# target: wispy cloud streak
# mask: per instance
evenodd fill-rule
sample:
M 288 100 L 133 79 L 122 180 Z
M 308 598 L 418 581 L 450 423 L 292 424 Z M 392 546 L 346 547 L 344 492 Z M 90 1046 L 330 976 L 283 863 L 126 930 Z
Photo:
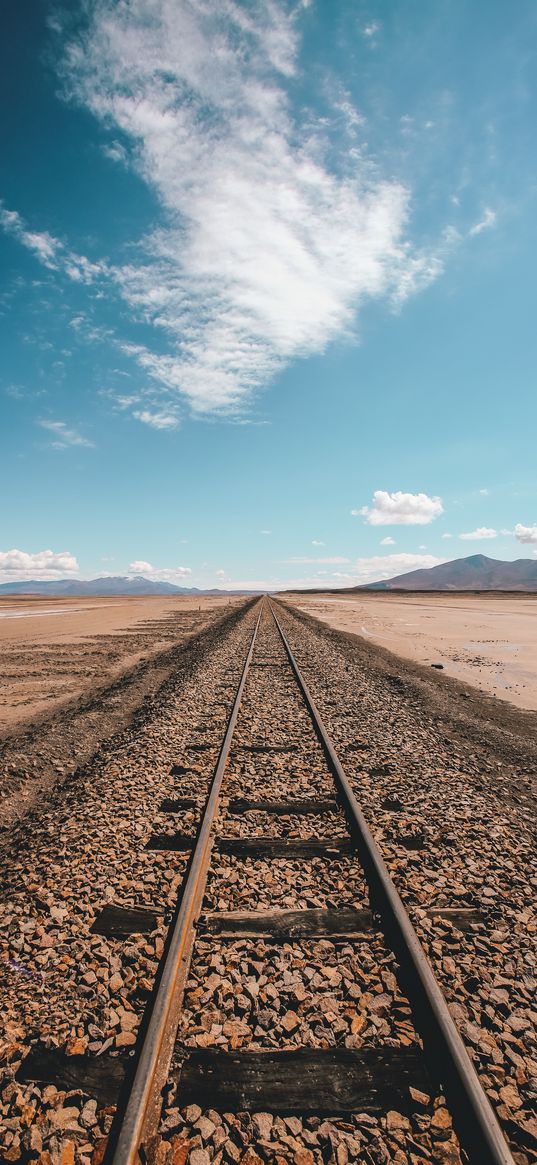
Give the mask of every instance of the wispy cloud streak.
M 104 261 L 92 262 L 86 256 L 78 254 L 66 247 L 62 241 L 47 231 L 41 232 L 29 229 L 18 212 L 10 209 L 0 203 L 0 227 L 33 253 L 36 259 L 51 271 L 61 271 L 74 282 L 91 283 L 94 279 L 107 273 L 107 266 Z
M 86 438 L 75 429 L 67 425 L 66 422 L 59 420 L 42 420 L 38 422 L 40 426 L 52 434 L 54 438 L 51 443 L 53 448 L 62 449 L 73 446 L 94 447 L 94 443 Z
M 86 32 L 68 48 L 65 69 L 71 93 L 108 127 L 157 197 L 163 213 L 161 222 L 144 241 L 144 258 L 113 271 L 123 297 L 139 316 L 165 332 L 168 351 L 132 344 L 128 350 L 167 397 L 183 396 L 196 413 L 238 411 L 251 394 L 294 358 L 322 352 L 335 337 L 352 333 L 358 308 L 366 299 L 387 297 L 399 302 L 438 275 L 442 261 L 414 249 L 405 237 L 409 212 L 409 191 L 395 180 L 383 180 L 363 151 L 341 147 L 339 162 L 327 163 L 329 128 L 307 110 L 301 123 L 292 117 L 287 91 L 297 67 L 298 16 L 277 0 L 261 0 L 249 6 L 226 0 L 217 5 L 208 0 L 96 0 Z

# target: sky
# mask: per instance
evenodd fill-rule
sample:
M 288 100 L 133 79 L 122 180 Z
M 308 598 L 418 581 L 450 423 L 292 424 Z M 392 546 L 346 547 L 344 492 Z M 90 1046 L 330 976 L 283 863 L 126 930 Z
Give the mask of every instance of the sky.
M 502 560 L 537 556 L 535 255 L 537 238 L 536 95 L 537 7 L 533 0 L 507 5 L 501 0 L 337 0 L 27 0 L 4 0 L 0 21 L 0 331 L 1 484 L 0 581 L 135 574 L 198 587 L 350 586 L 479 552 Z

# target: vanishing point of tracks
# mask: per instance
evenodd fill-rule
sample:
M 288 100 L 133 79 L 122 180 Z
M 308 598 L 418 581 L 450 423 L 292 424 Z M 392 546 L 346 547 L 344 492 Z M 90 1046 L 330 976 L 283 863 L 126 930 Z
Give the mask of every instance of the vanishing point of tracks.
M 435 1108 L 438 1125 L 453 1123 L 466 1159 L 474 1165 L 506 1164 L 514 1161 L 412 926 L 294 658 L 279 621 L 279 608 L 262 600 L 236 696 L 206 798 L 177 795 L 160 805 L 177 827 L 176 833 L 154 833 L 148 847 L 190 856 L 157 979 L 140 1031 L 135 1058 L 125 1076 L 117 1058 L 108 1063 L 120 1100 L 107 1151 L 113 1165 L 160 1160 L 157 1145 L 166 1135 L 166 1105 L 214 1113 L 249 1113 L 285 1117 L 351 1117 L 355 1114 L 390 1114 L 394 1128 L 411 1126 L 404 1114 L 443 1095 Z M 221 1050 L 218 1044 L 191 1046 L 186 1001 L 198 981 L 202 989 L 211 976 L 211 950 L 229 943 L 251 944 L 247 1002 L 254 1013 L 267 991 L 260 949 L 300 947 L 305 981 L 322 973 L 322 941 L 344 954 L 328 970 L 330 983 L 343 979 L 349 998 L 352 1037 L 326 1042 L 319 1027 L 311 1046 Z M 361 1044 L 365 1020 L 357 1004 L 364 984 L 354 986 L 348 972 L 371 947 L 374 963 L 386 966 L 394 981 L 392 997 L 377 986 L 378 1015 L 385 1014 L 385 998 L 392 998 L 394 1012 L 381 1027 L 390 1036 Z M 289 880 L 306 869 L 314 886 L 317 871 L 328 869 L 357 888 L 350 906 L 313 905 L 296 910 L 277 909 L 282 889 L 278 871 Z M 259 862 L 268 874 L 265 910 L 231 910 L 228 890 L 241 863 L 255 881 Z M 128 933 L 129 923 L 119 907 L 104 909 L 100 933 Z M 296 1029 L 307 991 L 295 989 L 295 1008 L 285 1012 L 283 1028 L 291 1036 Z M 197 811 L 196 835 L 180 832 L 182 813 Z M 263 678 L 256 695 L 266 704 L 252 708 L 257 689 L 246 681 L 256 667 Z M 404 1160 L 442 1160 L 413 1142 L 418 1155 Z M 92 1095 L 89 1056 L 84 1091 Z M 182 774 L 189 768 L 175 765 L 180 795 Z M 262 1024 L 255 1030 L 257 1046 L 261 1042 Z M 304 1162 L 315 1160 L 305 1147 Z

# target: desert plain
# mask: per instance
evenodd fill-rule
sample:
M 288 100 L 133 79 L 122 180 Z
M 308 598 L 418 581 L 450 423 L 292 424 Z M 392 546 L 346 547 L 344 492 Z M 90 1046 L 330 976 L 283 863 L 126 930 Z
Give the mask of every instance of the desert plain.
M 333 627 L 365 638 L 404 658 L 428 666 L 439 663 L 447 674 L 459 679 L 496 698 L 506 700 L 523 709 L 537 711 L 537 595 L 513 594 L 410 593 L 406 595 L 386 593 L 332 594 L 288 595 L 286 601 Z
M 18 595 L 0 597 L 0 733 L 44 712 L 50 713 L 61 704 L 98 684 L 112 681 L 151 655 L 163 650 L 181 634 L 177 621 L 199 629 L 215 614 L 238 600 L 225 596 L 173 596 L 167 597 L 137 596 L 57 598 Z

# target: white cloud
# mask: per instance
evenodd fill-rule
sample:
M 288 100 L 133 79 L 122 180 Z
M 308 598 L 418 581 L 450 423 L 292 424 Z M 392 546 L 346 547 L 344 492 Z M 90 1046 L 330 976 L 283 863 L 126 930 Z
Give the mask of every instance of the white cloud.
M 71 93 L 129 145 L 131 163 L 150 187 L 163 212 L 161 225 L 143 240 L 143 257 L 113 271 L 121 294 L 138 316 L 166 333 L 170 352 L 132 344 L 127 348 L 167 398 L 181 394 L 195 412 L 232 412 L 292 359 L 322 352 L 334 338 L 352 332 L 357 309 L 369 299 L 403 300 L 435 279 L 443 267 L 439 257 L 421 252 L 406 238 L 410 191 L 391 177 L 383 179 L 363 149 L 344 153 L 332 163 L 334 144 L 326 117 L 303 109 L 299 120 L 292 118 L 286 87 L 297 71 L 299 14 L 281 0 L 261 0 L 255 5 L 192 3 L 188 0 L 95 0 L 86 32 L 66 47 L 65 70 Z M 371 37 L 378 27 L 370 22 L 363 34 Z
M 373 581 L 388 578 L 417 569 L 428 568 L 438 565 L 445 560 L 429 554 L 402 553 L 404 552 L 360 558 L 355 562 L 353 570 L 357 582 L 366 581 Z
M 220 569 L 215 572 L 216 577 L 222 580 L 226 578 L 227 573 L 224 569 Z
M 9 234 L 17 239 L 24 246 L 34 253 L 37 258 L 46 266 L 52 269 L 57 267 L 57 253 L 61 246 L 61 242 L 47 232 L 28 231 L 21 217 L 16 211 L 10 210 L 0 203 L 0 226 Z
M 519 523 L 517 523 L 514 528 L 513 533 L 515 537 L 520 543 L 528 545 L 531 544 L 537 544 L 537 525 L 531 526 L 525 526 Z
M 324 541 L 313 539 L 311 543 L 314 546 L 320 547 L 325 545 Z
M 128 154 L 123 144 L 115 140 L 103 147 L 103 153 L 112 161 L 120 163 L 126 163 L 128 160 Z
M 388 536 L 387 536 L 381 540 L 380 545 L 395 545 L 395 541 L 392 537 Z
M 441 534 L 442 539 L 450 539 L 454 536 L 450 533 L 448 532 Z
M 67 551 L 57 553 L 47 549 L 33 554 L 15 549 L 7 551 L 0 551 L 0 582 L 13 582 L 19 580 L 52 580 L 67 576 L 73 576 L 79 572 L 79 567 L 76 558 Z
M 53 434 L 56 438 L 51 443 L 53 448 L 62 449 L 72 446 L 94 447 L 94 443 L 89 440 L 82 435 L 75 429 L 68 426 L 64 421 L 54 421 L 42 420 L 38 422 L 40 426 Z
M 482 219 L 472 226 L 468 233 L 470 237 L 476 236 L 483 231 L 491 228 L 495 225 L 497 217 L 496 212 L 489 208 L 485 208 Z
M 261 529 L 260 532 L 263 535 L 267 535 L 267 536 L 272 534 L 272 531 L 268 529 Z
M 497 537 L 497 531 L 492 528 L 481 527 L 472 531 L 459 534 L 459 539 L 468 541 L 475 540 L 492 539 Z
M 39 261 L 50 270 L 60 270 L 75 282 L 91 283 L 97 276 L 103 275 L 108 271 L 105 261 L 92 262 L 86 257 L 66 248 L 63 242 L 46 231 L 42 232 L 28 230 L 23 220 L 17 211 L 10 210 L 0 203 L 0 225 L 4 230 L 32 252 Z
M 164 581 L 178 584 L 192 574 L 191 568 L 180 566 L 168 568 L 159 568 L 155 567 L 149 562 L 142 560 L 136 560 L 129 564 L 128 570 L 130 574 L 141 575 L 153 581 Z
M 153 411 L 147 409 L 143 410 L 135 410 L 133 415 L 136 419 L 145 424 L 158 430 L 176 428 L 179 423 L 177 416 L 172 413 L 163 410 Z
M 483 488 L 479 490 L 479 494 L 482 496 L 488 496 L 489 494 L 489 489 L 487 488 Z
M 399 491 L 391 493 L 381 490 L 376 490 L 373 495 L 373 504 L 371 508 L 366 506 L 350 511 L 355 516 L 364 516 L 369 525 L 384 525 L 388 524 L 419 525 L 428 524 L 443 513 L 443 505 L 440 497 L 431 497 L 424 493 L 412 494 Z
M 137 574 L 146 572 L 153 573 L 154 568 L 151 564 L 143 560 L 136 560 L 129 564 L 129 572 Z
M 362 28 L 362 34 L 367 38 L 372 38 L 380 31 L 381 25 L 379 21 L 371 21 Z

